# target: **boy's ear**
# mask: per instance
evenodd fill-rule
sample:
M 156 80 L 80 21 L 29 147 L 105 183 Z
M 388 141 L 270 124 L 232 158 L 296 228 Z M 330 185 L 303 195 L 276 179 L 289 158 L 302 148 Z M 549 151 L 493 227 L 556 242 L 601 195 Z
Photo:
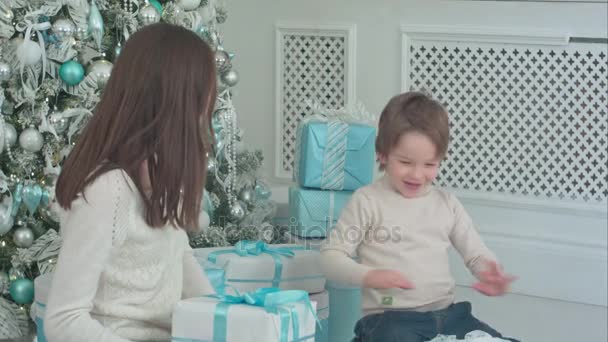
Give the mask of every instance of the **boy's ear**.
M 379 163 L 382 166 L 386 165 L 387 161 L 387 156 L 381 153 L 377 153 L 376 155 L 376 159 Z

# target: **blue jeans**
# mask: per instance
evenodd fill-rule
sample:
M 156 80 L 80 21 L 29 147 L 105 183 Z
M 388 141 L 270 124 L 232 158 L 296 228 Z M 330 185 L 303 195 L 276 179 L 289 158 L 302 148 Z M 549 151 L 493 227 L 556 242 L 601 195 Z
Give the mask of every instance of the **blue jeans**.
M 422 342 L 431 340 L 439 334 L 446 335 L 456 335 L 458 339 L 464 339 L 465 334 L 474 330 L 481 330 L 493 336 L 516 342 L 517 340 L 506 338 L 488 325 L 475 318 L 471 312 L 471 304 L 467 302 L 462 302 L 451 305 L 445 309 L 429 312 L 417 312 L 401 310 L 386 311 L 379 314 L 368 315 L 359 320 L 355 327 L 355 342 Z

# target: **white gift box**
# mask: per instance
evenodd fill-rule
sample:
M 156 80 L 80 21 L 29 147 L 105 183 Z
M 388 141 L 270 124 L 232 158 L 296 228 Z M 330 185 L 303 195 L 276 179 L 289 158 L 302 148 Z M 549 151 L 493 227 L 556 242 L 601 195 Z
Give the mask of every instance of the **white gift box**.
M 227 310 L 225 332 L 225 342 L 280 342 L 281 320 L 278 314 L 266 312 L 264 307 L 241 304 L 230 304 Z M 216 311 L 219 301 L 209 297 L 200 297 L 179 301 L 174 308 L 172 326 L 172 342 L 209 342 L 219 340 L 214 338 L 214 334 L 221 333 L 213 330 L 217 328 Z M 282 322 L 288 324 L 288 341 L 314 341 L 315 337 L 316 320 L 313 314 L 304 302 L 292 303 L 295 308 L 299 326 L 299 336 L 294 337 L 293 322 Z M 316 311 L 316 304 L 311 302 L 312 308 Z
M 293 244 L 285 244 L 281 245 L 268 245 L 269 248 L 289 249 L 293 251 L 294 257 L 273 255 L 263 252 L 258 255 L 251 255 L 241 256 L 235 253 L 217 254 L 215 261 L 209 260 L 209 254 L 234 250 L 234 247 L 220 248 L 203 248 L 194 250 L 194 255 L 201 264 L 210 262 L 224 269 L 226 284 L 235 289 L 242 292 L 252 291 L 262 287 L 277 287 L 283 290 L 303 290 L 309 293 L 318 293 L 325 290 L 325 278 L 320 268 L 319 251 L 307 250 L 300 246 Z M 281 267 L 276 267 L 279 262 Z

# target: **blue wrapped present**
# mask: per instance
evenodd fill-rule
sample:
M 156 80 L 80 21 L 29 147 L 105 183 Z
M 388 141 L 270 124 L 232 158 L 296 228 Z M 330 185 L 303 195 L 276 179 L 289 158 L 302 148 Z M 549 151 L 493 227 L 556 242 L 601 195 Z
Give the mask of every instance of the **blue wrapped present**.
M 334 191 L 318 190 L 290 187 L 289 192 L 289 215 L 292 221 L 290 225 L 290 229 L 293 234 L 301 237 L 314 238 L 325 237 L 337 222 L 342 210 L 349 200 L 353 192 L 349 191 Z
M 313 119 L 302 121 L 298 128 L 296 140 L 296 151 L 294 171 L 294 180 L 303 187 L 331 190 L 355 190 L 372 182 L 375 162 L 375 142 L 376 128 L 367 125 L 356 123 L 349 123 L 339 120 L 317 121 Z
M 329 295 L 327 291 L 323 291 L 323 292 L 315 294 L 310 294 L 310 301 L 316 303 L 317 316 L 320 323 L 320 325 L 316 331 L 315 336 L 315 342 L 329 342 L 329 318 L 330 314 L 329 307 Z
M 328 333 L 329 337 L 329 341 L 336 342 L 350 342 L 354 337 L 354 328 L 358 320 L 362 318 L 361 299 L 361 288 L 357 287 L 348 286 L 334 282 L 328 281 L 326 284 L 327 291 L 329 292 L 329 305 L 331 312 L 329 319 L 329 328 Z

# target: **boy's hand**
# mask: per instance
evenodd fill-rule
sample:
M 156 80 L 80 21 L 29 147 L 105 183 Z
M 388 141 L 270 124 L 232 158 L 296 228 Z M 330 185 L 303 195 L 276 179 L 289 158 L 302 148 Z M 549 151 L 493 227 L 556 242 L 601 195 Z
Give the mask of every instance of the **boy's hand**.
M 485 295 L 490 296 L 500 296 L 504 294 L 508 291 L 510 284 L 518 277 L 504 274 L 496 262 L 488 262 L 488 270 L 479 272 L 478 277 L 480 281 L 474 284 L 473 283 L 473 288 Z
M 379 270 L 372 270 L 367 272 L 363 280 L 363 286 L 367 288 L 385 289 L 392 288 L 413 289 L 414 285 L 400 272 L 395 270 L 385 269 L 381 269 Z

